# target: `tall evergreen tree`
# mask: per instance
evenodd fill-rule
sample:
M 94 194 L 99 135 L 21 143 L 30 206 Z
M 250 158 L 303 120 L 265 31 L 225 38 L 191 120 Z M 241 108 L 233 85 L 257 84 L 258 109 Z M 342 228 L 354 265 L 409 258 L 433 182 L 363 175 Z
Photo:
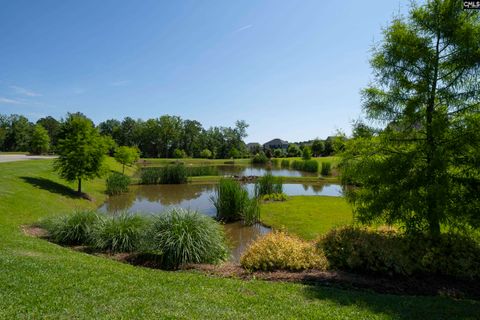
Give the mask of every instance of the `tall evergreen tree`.
M 480 20 L 478 12 L 463 10 L 461 1 L 451 0 L 429 0 L 423 5 L 412 5 L 407 17 L 396 18 L 384 31 L 383 41 L 375 48 L 371 62 L 375 79 L 371 86 L 363 91 L 364 109 L 368 119 L 384 124 L 384 128 L 372 136 L 360 136 L 347 143 L 347 149 L 342 163 L 345 182 L 353 182 L 360 186 L 349 193 L 349 198 L 355 205 L 355 211 L 359 220 L 369 222 L 379 219 L 392 223 L 402 222 L 409 232 L 427 231 L 434 237 L 439 235 L 443 224 L 456 225 L 467 224 L 476 226 L 480 224 L 480 61 Z

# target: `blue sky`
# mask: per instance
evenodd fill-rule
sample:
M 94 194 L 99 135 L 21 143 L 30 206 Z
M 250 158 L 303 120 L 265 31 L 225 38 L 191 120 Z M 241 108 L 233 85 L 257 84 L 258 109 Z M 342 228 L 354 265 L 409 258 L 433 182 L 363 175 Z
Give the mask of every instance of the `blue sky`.
M 16 113 L 25 115 L 33 121 L 48 114 L 60 119 L 68 112 L 81 111 L 98 123 L 109 118 L 121 119 L 127 116 L 145 119 L 168 114 L 198 120 L 206 127 L 214 125 L 231 126 L 239 118 L 250 124 L 248 141 L 264 142 L 275 137 L 296 141 L 328 136 L 340 128 L 349 133 L 351 122 L 361 115 L 360 90 L 372 79 L 368 61 L 372 44 L 381 38 L 381 28 L 387 25 L 395 13 L 405 10 L 409 2 L 404 0 L 334 1 L 307 0 L 237 1 L 174 1 L 146 0 L 138 1 L 2 0 L 0 14 L 0 114 Z

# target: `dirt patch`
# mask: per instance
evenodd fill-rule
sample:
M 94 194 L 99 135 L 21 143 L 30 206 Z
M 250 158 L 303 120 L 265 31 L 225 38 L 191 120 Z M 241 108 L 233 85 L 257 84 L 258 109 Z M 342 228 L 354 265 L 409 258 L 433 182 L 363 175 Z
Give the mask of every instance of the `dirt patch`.
M 24 234 L 25 234 L 32 237 L 45 238 L 47 237 L 47 231 L 44 229 L 40 227 L 36 226 L 27 226 L 23 225 L 25 226 L 21 226 L 21 228 Z

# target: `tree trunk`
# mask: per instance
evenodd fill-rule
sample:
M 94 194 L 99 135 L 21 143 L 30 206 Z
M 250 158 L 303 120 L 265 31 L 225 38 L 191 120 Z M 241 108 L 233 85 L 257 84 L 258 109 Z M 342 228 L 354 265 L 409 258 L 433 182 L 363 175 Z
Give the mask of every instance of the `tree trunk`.
M 439 61 L 439 51 L 440 35 L 437 35 L 436 50 L 436 55 L 434 63 L 434 71 L 431 92 L 426 108 L 426 139 L 427 147 L 426 145 L 427 168 L 427 187 L 426 189 L 427 193 L 426 197 L 427 205 L 427 215 L 428 219 L 430 236 L 436 238 L 440 235 L 439 210 L 435 185 L 439 182 L 437 182 L 435 163 L 434 157 L 436 157 L 436 149 L 437 147 L 433 130 L 433 121 L 435 109 Z
M 77 191 L 80 195 L 81 193 L 81 178 L 79 178 L 78 181 L 78 187 Z

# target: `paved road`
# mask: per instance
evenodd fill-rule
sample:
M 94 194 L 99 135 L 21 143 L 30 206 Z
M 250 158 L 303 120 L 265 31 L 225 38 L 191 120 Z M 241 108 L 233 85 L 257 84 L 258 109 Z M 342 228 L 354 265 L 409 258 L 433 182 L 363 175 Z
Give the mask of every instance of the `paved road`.
M 0 163 L 3 162 L 23 161 L 27 160 L 31 160 L 48 159 L 56 158 L 56 156 L 34 156 L 18 154 L 0 154 Z

